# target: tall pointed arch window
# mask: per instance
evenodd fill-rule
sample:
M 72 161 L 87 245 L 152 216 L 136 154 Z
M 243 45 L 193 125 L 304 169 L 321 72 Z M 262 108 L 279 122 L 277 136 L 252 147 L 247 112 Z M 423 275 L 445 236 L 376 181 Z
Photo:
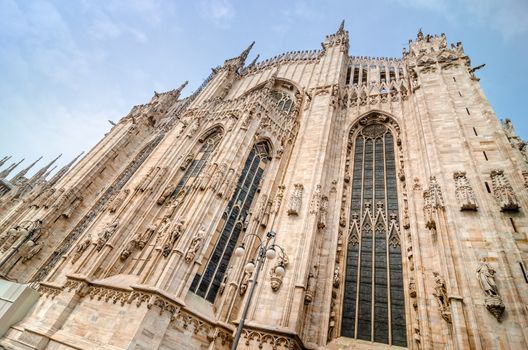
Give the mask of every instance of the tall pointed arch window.
M 215 128 L 205 135 L 203 143 L 198 152 L 194 157 L 190 164 L 186 169 L 184 174 L 182 178 L 177 185 L 173 193 L 173 196 L 176 196 L 184 186 L 197 177 L 201 172 L 207 163 L 210 156 L 222 138 L 223 134 L 221 128 Z
M 387 344 L 402 346 L 407 346 L 401 250 L 399 229 L 398 199 L 395 160 L 394 137 L 390 129 L 382 124 L 371 124 L 364 127 L 357 135 L 350 156 L 353 160 L 351 193 L 350 218 L 347 246 L 346 271 L 341 332 L 342 336 Z
M 265 169 L 269 160 L 270 148 L 267 143 L 264 142 L 254 145 L 246 161 L 241 175 L 238 180 L 236 189 L 229 202 L 222 216 L 221 222 L 218 226 L 219 230 L 219 235 L 211 254 L 203 270 L 196 275 L 191 286 L 191 291 L 211 302 L 213 302 L 217 294 L 229 262 L 237 241 L 241 233 L 252 202 L 255 196 L 260 183 L 263 177 Z

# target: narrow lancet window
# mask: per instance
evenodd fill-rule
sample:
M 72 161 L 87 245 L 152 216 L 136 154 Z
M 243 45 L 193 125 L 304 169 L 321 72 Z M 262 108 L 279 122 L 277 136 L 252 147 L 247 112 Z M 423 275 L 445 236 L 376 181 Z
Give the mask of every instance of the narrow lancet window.
M 350 212 L 350 221 L 347 241 L 345 286 L 341 330 L 342 336 L 387 344 L 402 346 L 407 346 L 401 248 L 399 229 L 399 215 L 395 159 L 394 138 L 389 128 L 381 124 L 371 124 L 364 127 L 357 136 L 350 156 L 353 160 Z
M 245 222 L 252 203 L 260 183 L 263 177 L 266 166 L 269 160 L 270 149 L 268 143 L 258 143 L 252 149 L 246 161 L 241 175 L 238 180 L 236 189 L 227 206 L 223 214 L 219 227 L 219 235 L 215 243 L 214 248 L 205 265 L 204 269 L 195 276 L 191 286 L 191 291 L 211 302 L 214 302 L 216 296 L 225 273 L 230 259 Z

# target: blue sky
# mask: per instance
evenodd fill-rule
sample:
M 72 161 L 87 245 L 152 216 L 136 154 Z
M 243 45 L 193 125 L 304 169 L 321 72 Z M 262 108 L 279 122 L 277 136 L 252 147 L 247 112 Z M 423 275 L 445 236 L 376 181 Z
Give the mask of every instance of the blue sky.
M 522 107 L 524 99 L 521 95 L 528 72 L 525 62 L 528 55 L 528 1 L 524 0 L 389 0 L 367 1 L 255 1 L 205 0 L 190 1 L 136 0 L 74 1 L 66 0 L 28 1 L 0 0 L 0 157 L 13 154 L 13 159 L 27 158 L 23 165 L 42 155 L 46 162 L 62 152 L 61 166 L 83 150 L 89 150 L 111 127 L 107 120 L 116 121 L 127 114 L 131 107 L 149 100 L 154 91 L 169 91 L 189 79 L 186 95 L 195 89 L 210 72 L 211 68 L 236 55 L 252 41 L 256 41 L 250 60 L 258 53 L 265 59 L 285 51 L 317 49 L 326 35 L 334 32 L 344 18 L 350 35 L 350 55 L 401 57 L 401 51 L 421 26 L 425 33 L 435 34 L 446 33 L 449 42 L 461 41 L 474 66 L 486 62 L 486 67 L 478 72 L 483 88 L 499 118 L 511 117 L 520 137 L 528 140 L 528 115 Z

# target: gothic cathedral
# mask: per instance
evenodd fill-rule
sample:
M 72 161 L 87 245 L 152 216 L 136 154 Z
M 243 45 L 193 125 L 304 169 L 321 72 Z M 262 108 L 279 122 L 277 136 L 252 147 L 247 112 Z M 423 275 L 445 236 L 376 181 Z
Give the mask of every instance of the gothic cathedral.
M 179 98 L 183 87 L 154 95 L 149 103 L 133 107 L 91 151 L 47 180 L 49 165 L 28 179 L 23 171 L 7 180 L 15 164 L 0 172 L 0 348 L 13 349 L 265 349 L 528 349 L 528 145 L 517 136 L 510 121 L 499 122 L 480 86 L 476 71 L 460 43 L 448 45 L 445 35 L 418 35 L 399 58 L 350 57 L 348 33 L 342 23 L 337 32 L 326 37 L 320 50 L 288 52 L 267 60 L 246 62 L 253 44 L 236 57 L 223 62 L 190 97 Z

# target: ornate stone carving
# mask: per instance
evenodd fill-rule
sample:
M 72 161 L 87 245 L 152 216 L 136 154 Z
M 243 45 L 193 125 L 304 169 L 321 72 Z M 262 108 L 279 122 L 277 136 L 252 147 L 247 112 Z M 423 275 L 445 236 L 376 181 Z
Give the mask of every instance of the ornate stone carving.
M 116 231 L 119 224 L 118 220 L 117 219 L 112 222 L 107 223 L 107 224 L 103 229 L 100 233 L 99 231 L 97 238 L 96 243 L 96 250 L 99 251 L 102 249 L 108 240 L 113 234 Z
M 505 175 L 503 170 L 496 169 L 491 172 L 493 194 L 496 200 L 502 211 L 518 211 L 520 207 L 519 203 L 511 185 Z
M 423 195 L 424 199 L 424 212 L 427 229 L 436 229 L 435 214 L 438 209 L 444 209 L 444 202 L 441 190 L 435 176 L 431 176 L 429 185 L 428 189 L 424 191 Z
M 442 317 L 446 322 L 451 323 L 451 319 L 450 302 L 448 297 L 446 284 L 444 279 L 437 272 L 433 272 L 435 280 L 435 290 L 433 294 L 437 300 L 440 313 Z
M 185 259 L 187 263 L 191 263 L 195 258 L 198 253 L 199 249 L 201 248 L 202 242 L 205 236 L 205 228 L 202 226 L 196 233 L 192 239 L 188 249 L 185 256 Z
M 460 206 L 461 211 L 467 210 L 471 210 L 476 211 L 478 207 L 476 201 L 474 192 L 466 176 L 466 171 L 456 171 L 453 176 L 455 181 L 455 194 Z
M 304 188 L 302 184 L 294 184 L 294 188 L 290 201 L 290 206 L 288 210 L 288 215 L 299 215 L 300 210 L 302 205 L 302 197 Z
M 287 350 L 301 350 L 302 348 L 298 342 L 293 338 L 288 337 L 259 331 L 252 330 L 244 328 L 242 332 L 242 340 L 245 340 L 244 343 L 247 347 L 251 346 L 260 349 Z
M 480 262 L 476 272 L 478 281 L 480 285 L 486 296 L 485 301 L 486 307 L 491 314 L 499 321 L 500 321 L 503 313 L 505 309 L 505 306 L 500 295 L 499 295 L 497 286 L 495 280 L 495 271 L 484 259 Z
M 321 205 L 321 185 L 318 184 L 312 195 L 312 198 L 310 204 L 310 208 L 309 213 L 312 214 L 317 214 Z

